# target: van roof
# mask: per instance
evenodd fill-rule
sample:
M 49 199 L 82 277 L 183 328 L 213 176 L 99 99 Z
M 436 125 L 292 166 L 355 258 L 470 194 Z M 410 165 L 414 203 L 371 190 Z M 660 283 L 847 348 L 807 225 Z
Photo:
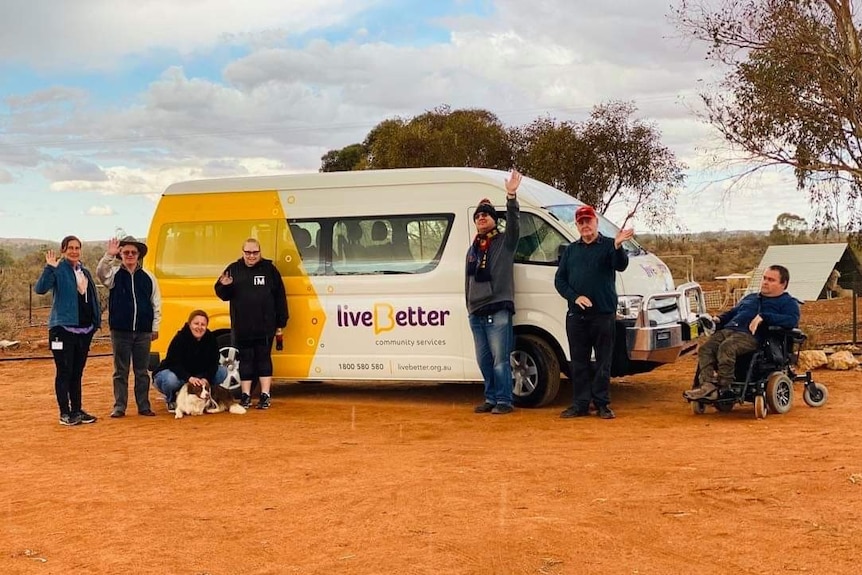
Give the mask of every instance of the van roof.
M 441 167 L 437 168 L 421 168 L 313 173 L 193 180 L 172 184 L 165 190 L 164 195 L 178 195 L 204 193 L 239 192 L 248 192 L 268 190 L 284 191 L 308 189 L 324 190 L 330 188 L 391 186 L 400 185 L 416 185 L 432 183 L 473 183 L 490 184 L 503 192 L 507 172 L 490 169 Z M 568 204 L 582 204 L 578 200 L 546 184 L 525 176 L 517 194 L 527 203 L 540 206 Z

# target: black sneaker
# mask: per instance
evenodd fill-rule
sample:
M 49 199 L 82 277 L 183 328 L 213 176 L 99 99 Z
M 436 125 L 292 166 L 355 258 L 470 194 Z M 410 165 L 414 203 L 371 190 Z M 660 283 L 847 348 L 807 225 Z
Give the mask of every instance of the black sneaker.
M 241 398 L 239 403 L 242 407 L 247 409 L 251 407 L 251 396 L 248 394 L 242 393 Z
M 491 411 L 492 414 L 508 414 L 513 413 L 514 409 L 512 405 L 503 403 L 499 403 L 495 405 Z
M 261 393 L 259 400 L 256 406 L 257 409 L 264 410 L 270 408 L 271 404 L 271 400 L 270 395 L 265 393 Z
M 615 419 L 615 414 L 609 406 L 605 405 L 597 407 L 598 416 L 603 419 Z
M 81 422 L 77 415 L 73 414 L 64 413 L 59 416 L 59 424 L 66 426 L 72 426 L 79 425 Z
M 77 417 L 80 423 L 85 424 L 91 424 L 97 422 L 97 417 L 94 416 L 82 410 L 80 410 L 75 414 Z
M 167 401 L 166 403 L 167 411 L 171 413 L 175 413 L 176 409 L 176 402 L 174 401 Z
M 589 409 L 572 406 L 561 412 L 560 417 L 563 418 L 567 418 L 584 417 L 589 415 Z
M 491 413 L 495 406 L 496 405 L 488 402 L 484 402 L 484 403 L 474 408 L 474 413 L 480 414 L 485 413 Z

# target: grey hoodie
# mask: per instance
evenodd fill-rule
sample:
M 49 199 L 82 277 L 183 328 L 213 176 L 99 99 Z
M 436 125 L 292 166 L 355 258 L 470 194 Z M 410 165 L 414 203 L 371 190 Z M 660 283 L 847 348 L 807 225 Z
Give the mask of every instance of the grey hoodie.
M 475 277 L 466 274 L 466 261 L 470 252 L 469 248 L 465 259 L 465 293 L 466 305 L 469 313 L 473 314 L 489 305 L 506 302 L 511 302 L 514 308 L 514 290 L 513 267 L 515 250 L 518 244 L 520 227 L 519 222 L 519 204 L 517 198 L 507 200 L 506 231 L 493 239 L 489 248 L 487 260 L 487 265 L 491 278 L 489 282 L 476 282 Z

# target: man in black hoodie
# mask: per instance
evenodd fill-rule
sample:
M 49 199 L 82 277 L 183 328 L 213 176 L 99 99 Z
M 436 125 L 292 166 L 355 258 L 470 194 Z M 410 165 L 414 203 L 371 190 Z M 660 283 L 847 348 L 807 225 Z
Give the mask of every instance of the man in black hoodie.
M 262 387 L 257 409 L 268 409 L 271 403 L 270 394 L 273 370 L 271 355 L 271 349 L 275 336 L 280 335 L 288 320 L 288 312 L 285 288 L 280 274 L 271 261 L 263 258 L 258 240 L 250 238 L 243 243 L 242 257 L 228 266 L 215 284 L 215 293 L 220 299 L 230 302 L 230 311 L 233 340 L 239 351 L 239 363 L 242 394 L 240 404 L 246 408 L 250 407 L 252 378 L 257 377 Z

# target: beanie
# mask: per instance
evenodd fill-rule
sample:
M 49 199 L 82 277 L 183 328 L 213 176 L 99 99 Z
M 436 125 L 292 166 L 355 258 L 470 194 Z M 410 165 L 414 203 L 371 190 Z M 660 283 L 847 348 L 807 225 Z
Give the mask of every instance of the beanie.
M 496 222 L 498 218 L 496 210 L 488 198 L 481 200 L 473 215 L 474 221 L 480 213 L 485 213 L 490 217 Z

